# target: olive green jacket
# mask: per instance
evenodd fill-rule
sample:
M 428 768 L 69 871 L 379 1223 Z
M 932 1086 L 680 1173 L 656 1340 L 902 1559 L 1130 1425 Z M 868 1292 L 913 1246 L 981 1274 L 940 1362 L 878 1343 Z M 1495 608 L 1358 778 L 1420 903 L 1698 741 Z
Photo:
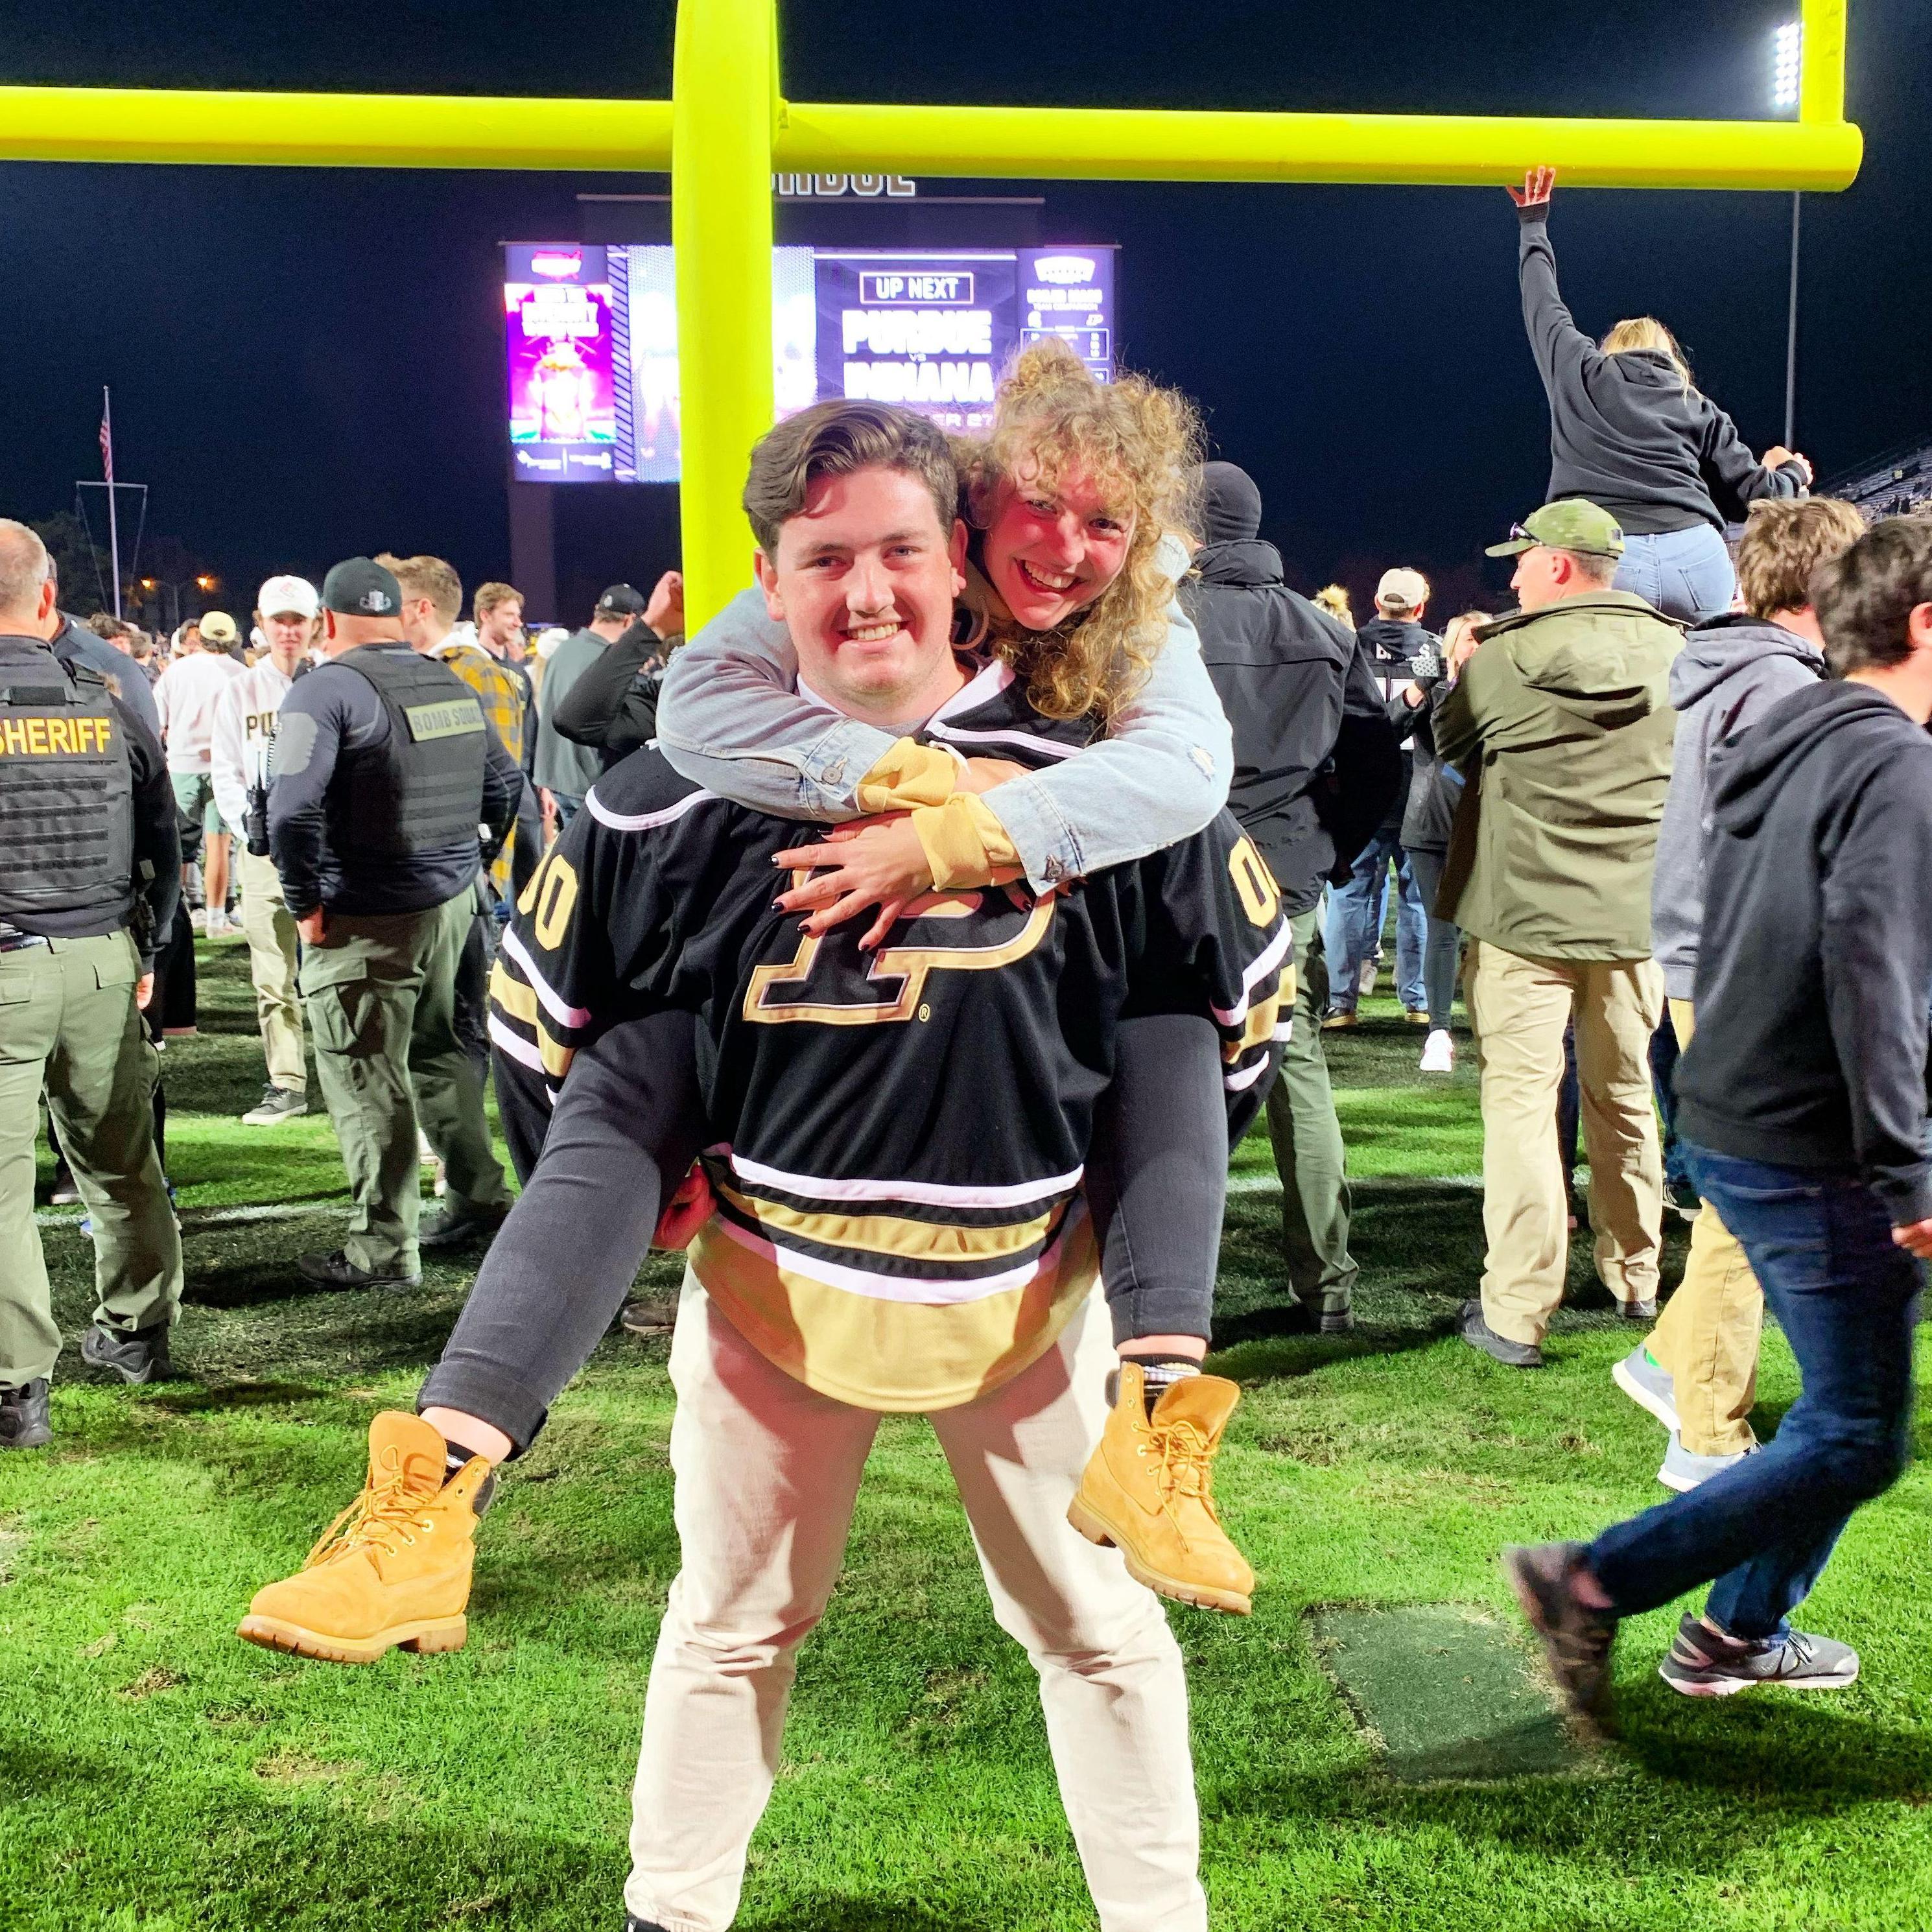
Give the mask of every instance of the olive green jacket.
M 1676 718 L 1667 693 L 1670 668 L 1682 644 L 1682 632 L 1633 592 L 1604 590 L 1528 613 L 1510 613 L 1488 626 L 1434 724 L 1440 755 L 1462 766 L 1466 780 L 1436 910 L 1474 936 L 1520 956 L 1580 961 L 1625 961 L 1651 957 L 1650 902 L 1656 844 L 1668 786 Z

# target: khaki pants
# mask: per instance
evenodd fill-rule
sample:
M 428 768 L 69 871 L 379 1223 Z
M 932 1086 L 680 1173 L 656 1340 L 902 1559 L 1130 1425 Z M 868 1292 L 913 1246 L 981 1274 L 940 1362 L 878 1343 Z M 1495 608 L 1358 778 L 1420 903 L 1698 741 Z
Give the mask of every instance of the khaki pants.
M 650 1681 L 634 1798 L 628 1910 L 677 1932 L 722 1932 L 736 1912 L 748 1845 L 772 1790 L 797 1648 L 823 1612 L 841 1568 L 857 1490 L 880 1418 L 817 1394 L 772 1366 L 743 1340 L 687 1273 L 670 1361 L 678 1402 L 670 1443 L 683 1566 L 672 1585 Z M 1114 1358 L 1105 1307 L 1094 1297 L 1042 1360 L 983 1398 L 930 1418 L 964 1502 L 998 1623 L 1027 1648 L 1036 1669 L 1061 1796 L 1103 1932 L 1205 1932 L 1183 1661 L 1157 1598 L 1128 1577 L 1118 1553 L 1086 1544 L 1064 1515 L 1105 1420 L 1105 1383 Z
M 1754 1405 L 1763 1303 L 1762 1292 L 1738 1241 L 1708 1202 L 1694 1223 L 1683 1279 L 1647 1342 L 1652 1354 L 1672 1376 L 1683 1445 L 1695 1455 L 1727 1455 L 1748 1450 L 1756 1440 L 1748 1418 Z M 1690 1003 L 1672 999 L 1668 1003 L 1680 1046 L 1688 1046 L 1694 1031 L 1694 1012 Z
M 502 1168 L 490 1147 L 479 1073 L 457 1039 L 454 1022 L 455 975 L 474 912 L 474 892 L 468 889 L 440 908 L 392 915 L 328 915 L 322 943 L 306 950 L 300 979 L 322 1094 L 339 1141 L 354 1202 L 345 1251 L 352 1263 L 376 1274 L 414 1274 L 418 1265 L 417 1233 L 420 1210 L 418 1126 L 445 1162 L 450 1205 L 500 1206 L 510 1198 Z
M 1661 972 L 1652 961 L 1594 962 L 1527 958 L 1472 938 L 1464 991 L 1479 1054 L 1484 1142 L 1484 1216 L 1487 1250 L 1482 1288 L 1484 1318 L 1493 1332 L 1520 1343 L 1539 1344 L 1562 1297 L 1568 1267 L 1567 1198 L 1558 1144 L 1555 1108 L 1564 1064 L 1563 1031 L 1574 1016 L 1583 1135 L 1591 1169 L 1589 1205 L 1598 1275 L 1619 1301 L 1652 1300 L 1658 1294 L 1662 1207 L 1661 1148 L 1650 1081 L 1647 1048 L 1664 1006 Z
M 134 999 L 140 964 L 132 939 L 124 932 L 107 937 L 66 940 L 0 954 L 0 1387 L 17 1388 L 51 1372 L 61 1346 L 34 1214 L 34 1153 L 42 1089 L 92 1226 L 100 1325 L 125 1333 L 173 1321 L 183 1282 L 181 1240 L 154 1144 L 152 1103 L 158 1060 Z
M 302 1008 L 298 988 L 298 939 L 295 922 L 286 908 L 277 868 L 270 858 L 241 850 L 238 855 L 242 922 L 249 950 L 249 962 L 268 1079 L 276 1086 L 299 1094 L 307 1091 Z

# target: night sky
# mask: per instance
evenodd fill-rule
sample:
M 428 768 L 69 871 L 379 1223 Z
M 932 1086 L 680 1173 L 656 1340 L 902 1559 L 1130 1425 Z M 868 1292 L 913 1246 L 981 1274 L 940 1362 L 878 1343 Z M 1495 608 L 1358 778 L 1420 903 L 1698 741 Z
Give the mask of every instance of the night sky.
M 470 584 L 508 568 L 498 242 L 574 236 L 578 191 L 662 189 L 662 179 L 583 176 L 71 166 L 0 165 L 0 236 L 9 276 L 0 513 L 38 518 L 72 506 L 75 478 L 97 476 L 99 386 L 114 386 L 119 475 L 152 485 L 151 526 L 182 540 L 236 584 L 380 547 L 446 554 Z M 1476 554 L 1542 495 L 1547 424 L 1516 308 L 1514 218 L 1502 190 L 1048 184 L 1042 239 L 1120 242 L 1124 358 L 1188 389 L 1206 408 L 1216 451 L 1256 475 L 1292 580 L 1304 589 L 1340 573 L 1362 592 L 1387 563 L 1410 562 L 1498 602 L 1507 574 Z M 1747 117 L 1767 111 L 1772 28 L 1794 9 L 1784 0 L 1631 0 L 1593 8 L 1450 0 L 1179 8 L 788 0 L 782 11 L 785 89 L 794 98 Z M 18 82 L 664 97 L 670 89 L 671 7 L 331 0 L 328 4 L 0 2 L 0 80 Z M 1860 0 L 1852 10 L 1850 110 L 1868 139 L 1864 173 L 1848 194 L 1807 198 L 1798 441 L 1826 476 L 1932 429 L 1929 141 L 1932 52 L 1922 0 Z M 1659 313 L 1688 345 L 1701 382 L 1761 448 L 1781 432 L 1788 196 L 1559 191 L 1552 230 L 1567 297 L 1593 334 L 1624 314 Z M 662 491 L 611 487 L 563 491 L 559 573 L 571 599 L 671 562 Z

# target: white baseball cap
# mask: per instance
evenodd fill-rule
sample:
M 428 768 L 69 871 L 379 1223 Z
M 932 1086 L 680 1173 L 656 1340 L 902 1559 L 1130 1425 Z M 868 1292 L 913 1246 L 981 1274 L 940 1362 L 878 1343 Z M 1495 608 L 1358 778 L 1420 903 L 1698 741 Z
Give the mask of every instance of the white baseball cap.
M 1411 568 L 1397 567 L 1385 572 L 1378 581 L 1375 599 L 1378 608 L 1407 610 L 1417 610 L 1427 602 L 1430 586 L 1421 573 Z
M 320 610 L 320 596 L 316 587 L 306 579 L 292 574 L 277 574 L 262 583 L 255 608 L 265 617 L 292 614 L 312 620 Z

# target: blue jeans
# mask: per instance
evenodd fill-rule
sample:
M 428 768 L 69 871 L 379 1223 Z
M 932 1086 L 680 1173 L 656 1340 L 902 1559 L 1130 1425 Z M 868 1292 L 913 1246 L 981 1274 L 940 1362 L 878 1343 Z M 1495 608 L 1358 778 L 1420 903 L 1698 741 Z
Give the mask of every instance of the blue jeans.
M 1677 1104 L 1674 1087 L 1675 1072 L 1682 1051 L 1666 1003 L 1658 1028 L 1652 1036 L 1648 1056 L 1654 1099 L 1660 1123 L 1664 1176 L 1667 1188 L 1676 1192 L 1691 1186 L 1683 1146 L 1676 1129 Z
M 1330 889 L 1323 937 L 1330 967 L 1331 1007 L 1352 1012 L 1358 1004 L 1360 967 L 1379 944 L 1386 915 L 1388 872 L 1391 860 L 1396 865 L 1398 882 L 1396 983 L 1403 1004 L 1412 1010 L 1424 1010 L 1429 1004 L 1422 974 L 1428 920 L 1410 866 L 1394 832 L 1379 833 L 1355 861 L 1348 883 Z
M 1438 919 L 1433 910 L 1446 859 L 1445 852 L 1418 849 L 1406 854 L 1426 918 L 1426 934 L 1422 971 L 1432 1029 L 1447 1029 L 1450 1024 L 1451 1010 L 1460 968 L 1461 933 L 1454 921 Z
M 1803 1390 L 1768 1444 L 1687 1493 L 1605 1532 L 1591 1547 L 1587 1561 L 1622 1616 L 1654 1609 L 1714 1577 L 1705 1613 L 1714 1624 L 1737 1637 L 1761 1640 L 1783 1634 L 1789 1614 L 1812 1588 L 1853 1509 L 1890 1487 L 1908 1460 L 1912 1400 L 1912 1354 L 1922 1274 L 1918 1262 L 1892 1242 L 1891 1219 L 1876 1194 L 1855 1178 L 1786 1168 L 1718 1154 L 1686 1141 L 1691 1178 L 1740 1243 L 1800 1366 Z
M 1724 538 L 1714 526 L 1702 523 L 1690 529 L 1646 536 L 1625 535 L 1624 553 L 1612 583 L 1615 588 L 1636 592 L 1666 616 L 1698 623 L 1728 611 L 1736 592 L 1735 573 Z
M 552 790 L 551 796 L 555 805 L 556 830 L 560 836 L 584 806 L 584 795 L 574 795 Z

